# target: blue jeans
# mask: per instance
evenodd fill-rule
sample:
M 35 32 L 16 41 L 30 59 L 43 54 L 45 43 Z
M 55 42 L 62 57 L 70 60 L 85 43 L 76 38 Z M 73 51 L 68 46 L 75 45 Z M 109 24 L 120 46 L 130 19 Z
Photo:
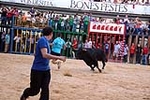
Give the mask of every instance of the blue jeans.
M 76 32 L 76 28 L 77 24 L 73 24 L 73 32 Z
M 142 64 L 147 65 L 147 59 L 148 55 L 147 54 L 143 54 L 145 55 L 142 55 Z
M 1 17 L 2 21 L 2 24 L 6 25 L 7 18 L 5 17 Z

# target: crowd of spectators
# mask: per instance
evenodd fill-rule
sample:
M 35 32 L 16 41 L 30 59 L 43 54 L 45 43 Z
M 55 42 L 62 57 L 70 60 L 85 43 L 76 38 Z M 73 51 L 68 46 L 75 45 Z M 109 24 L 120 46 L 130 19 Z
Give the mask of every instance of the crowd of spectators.
M 39 11 L 34 8 L 32 8 L 28 11 L 23 11 L 25 10 L 18 9 L 15 7 L 6 7 L 2 6 L 0 11 L 1 15 L 1 25 L 10 25 L 12 21 L 12 17 L 15 16 L 14 18 L 15 20 L 14 24 L 17 26 L 35 28 L 42 28 L 46 26 L 50 26 L 57 30 L 75 33 L 75 32 L 86 33 L 87 33 L 88 24 L 92 21 L 97 22 L 104 23 L 108 23 L 125 24 L 126 28 L 126 32 L 127 34 L 146 35 L 150 35 L 150 21 L 145 22 L 143 21 L 138 17 L 134 18 L 129 18 L 127 14 L 124 18 L 120 18 L 120 16 L 119 15 L 114 18 L 110 19 L 98 17 L 93 17 L 92 13 L 76 14 L 72 15 L 58 14 L 52 11 Z M 110 46 L 108 42 L 102 44 L 107 55 L 110 52 L 114 55 L 110 55 L 112 56 L 114 60 L 120 59 L 124 61 L 125 62 L 127 62 L 127 56 L 130 56 L 130 62 L 133 63 L 133 59 L 132 61 L 133 56 L 131 55 L 135 55 L 138 49 L 132 50 L 132 46 L 128 48 L 127 44 L 124 44 L 124 50 L 121 43 L 123 42 L 119 41 L 115 43 L 117 44 L 113 44 L 114 49 L 112 49 L 113 51 L 108 52 Z M 66 42 L 67 47 L 66 52 L 67 56 L 75 58 L 76 53 L 75 53 L 78 48 L 80 44 L 80 40 L 79 39 L 78 41 L 76 36 L 72 39 L 67 39 Z M 4 52 L 8 52 L 9 45 L 10 41 L 10 37 L 9 33 L 4 32 L 0 32 L 2 33 L 1 38 L 1 48 L 5 48 Z M 139 62 L 139 55 L 137 58 L 136 63 L 148 64 L 148 57 L 149 59 L 148 53 L 145 48 L 148 47 L 146 43 L 142 49 L 141 47 L 141 58 Z M 97 47 L 98 46 L 94 46 L 94 41 L 88 40 L 87 39 L 85 45 L 84 43 L 85 48 Z M 26 51 L 30 52 L 29 49 L 29 45 L 31 41 L 34 40 L 32 36 L 32 39 L 27 38 L 28 44 L 28 46 L 24 46 L 28 49 Z M 33 45 L 31 51 L 33 54 L 34 50 Z M 123 49 L 124 52 L 120 54 L 120 50 L 121 50 Z M 18 41 L 18 45 L 20 49 L 20 44 Z M 20 36 L 16 36 L 21 40 Z M 19 40 L 14 37 L 14 40 Z M 18 48 L 17 46 L 17 51 L 20 51 Z M 130 50 L 130 54 L 128 53 Z M 36 41 L 33 42 L 36 43 Z
M 81 15 L 77 14 L 72 15 L 58 14 L 52 11 L 39 11 L 33 8 L 32 8 L 28 11 L 19 10 L 15 7 L 11 8 L 12 7 L 2 7 L 0 11 L 1 13 L 1 24 L 3 25 L 10 24 L 13 15 L 14 17 L 15 15 L 15 25 L 19 26 L 28 27 L 40 28 L 41 27 L 50 26 L 54 28 L 56 30 L 66 31 L 75 32 L 81 32 L 79 33 L 86 32 L 87 34 L 87 28 L 90 21 L 93 21 L 103 23 L 110 23 L 125 24 L 126 26 L 127 33 L 134 34 L 143 34 L 147 35 L 150 34 L 150 21 L 145 22 L 140 19 L 139 17 L 135 18 L 129 18 L 127 14 L 124 18 L 120 18 L 118 14 L 116 17 L 111 19 L 98 17 L 93 17 L 91 13 L 85 13 Z

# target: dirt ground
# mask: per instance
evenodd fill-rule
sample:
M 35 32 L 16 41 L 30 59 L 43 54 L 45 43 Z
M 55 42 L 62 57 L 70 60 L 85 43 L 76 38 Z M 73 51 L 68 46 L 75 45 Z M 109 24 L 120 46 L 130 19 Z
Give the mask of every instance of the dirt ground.
M 62 63 L 61 69 L 59 71 L 56 66 L 51 64 L 52 68 L 52 78 L 50 86 L 50 94 L 51 100 L 150 100 L 150 66 L 146 66 L 129 64 L 121 64 L 108 62 L 105 69 L 102 73 L 99 73 L 97 69 L 96 68 L 95 72 L 90 71 L 90 69 L 83 61 L 77 60 L 73 60 L 67 59 L 66 63 Z M 30 70 L 32 63 L 34 57 L 32 56 L 23 55 L 5 54 L 0 54 L 0 100 L 19 100 L 20 95 L 22 94 L 23 89 L 24 89 L 29 86 L 29 78 Z M 38 100 L 39 96 L 38 94 L 37 96 L 31 97 L 30 96 L 29 100 Z M 101 65 L 100 61 L 98 65 Z

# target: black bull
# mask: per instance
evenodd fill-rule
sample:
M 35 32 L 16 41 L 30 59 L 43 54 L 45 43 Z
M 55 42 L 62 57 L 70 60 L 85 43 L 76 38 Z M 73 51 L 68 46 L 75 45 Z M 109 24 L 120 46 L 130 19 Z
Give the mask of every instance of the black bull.
M 105 54 L 103 50 L 99 49 L 87 48 L 79 48 L 77 52 L 77 59 L 83 60 L 89 67 L 90 65 L 91 70 L 94 71 L 95 66 L 99 71 L 100 73 L 101 71 L 101 70 L 98 65 L 98 61 L 102 61 L 103 66 L 102 67 L 103 70 L 105 66 L 105 62 L 107 62 L 107 59 Z

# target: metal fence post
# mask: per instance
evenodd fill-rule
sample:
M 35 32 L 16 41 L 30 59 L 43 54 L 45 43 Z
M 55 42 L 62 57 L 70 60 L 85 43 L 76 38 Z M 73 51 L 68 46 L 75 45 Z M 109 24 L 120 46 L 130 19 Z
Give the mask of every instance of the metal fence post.
M 11 35 L 10 40 L 11 38 L 10 45 L 10 54 L 13 50 L 13 42 L 14 38 L 13 40 L 14 34 L 14 28 L 11 28 L 11 32 L 10 37 Z

